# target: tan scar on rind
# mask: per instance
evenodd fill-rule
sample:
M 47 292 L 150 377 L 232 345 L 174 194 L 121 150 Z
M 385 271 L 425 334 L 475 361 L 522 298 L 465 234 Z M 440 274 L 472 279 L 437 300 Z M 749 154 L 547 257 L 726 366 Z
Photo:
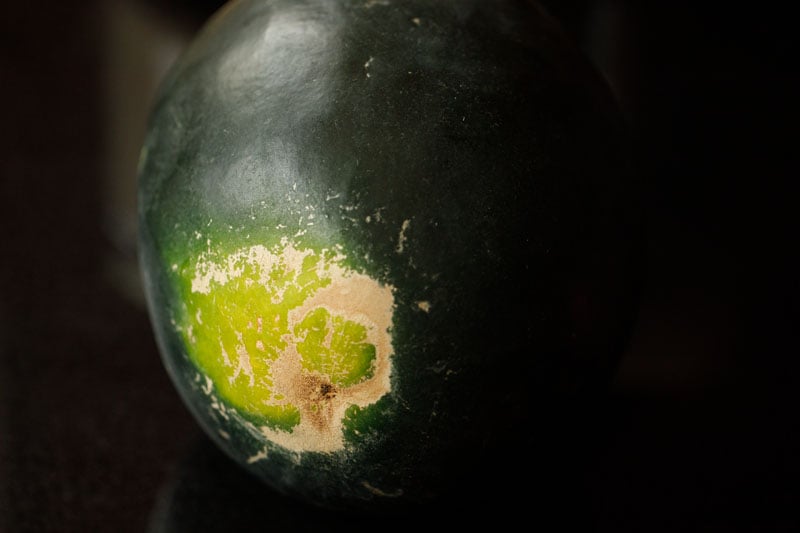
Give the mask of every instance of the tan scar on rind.
M 345 275 L 338 272 L 331 278 L 331 283 L 305 300 L 301 306 L 289 311 L 288 320 L 291 332 L 313 309 L 324 308 L 329 312 L 366 327 L 366 341 L 374 346 L 376 351 L 371 377 L 348 387 L 336 387 L 329 376 L 303 369 L 301 357 L 296 348 L 298 340 L 291 334 L 284 335 L 287 347 L 272 364 L 273 392 L 284 397 L 287 403 L 295 405 L 300 411 L 300 422 L 289 433 L 265 427 L 261 430 L 268 439 L 292 451 L 334 452 L 344 447 L 342 422 L 346 411 L 351 405 L 365 407 L 376 402 L 391 390 L 390 380 L 392 348 L 390 330 L 394 305 L 392 289 L 362 274 Z

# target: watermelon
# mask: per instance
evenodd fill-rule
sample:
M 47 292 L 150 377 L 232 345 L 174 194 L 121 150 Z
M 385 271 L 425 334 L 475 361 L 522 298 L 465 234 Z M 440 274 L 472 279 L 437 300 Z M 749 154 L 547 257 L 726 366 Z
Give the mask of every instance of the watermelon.
M 139 166 L 139 254 L 149 312 L 164 365 L 185 404 L 209 437 L 236 463 L 279 492 L 326 509 L 379 511 L 412 507 L 470 491 L 479 496 L 496 492 L 510 471 L 534 471 L 543 459 L 535 447 L 553 432 L 548 423 L 563 415 L 560 406 L 588 402 L 607 385 L 626 342 L 636 310 L 640 217 L 625 122 L 607 85 L 537 3 L 506 0 L 240 0 L 225 5 L 203 28 L 163 81 L 152 114 Z

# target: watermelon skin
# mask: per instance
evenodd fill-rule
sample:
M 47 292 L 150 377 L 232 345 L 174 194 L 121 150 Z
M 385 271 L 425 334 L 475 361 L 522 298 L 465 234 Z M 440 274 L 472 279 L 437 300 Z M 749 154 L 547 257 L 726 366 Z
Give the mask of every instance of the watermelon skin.
M 537 444 L 552 437 L 548 422 L 562 416 L 561 406 L 579 404 L 607 384 L 625 344 L 635 314 L 640 264 L 638 197 L 623 120 L 607 87 L 536 3 L 509 1 L 432 1 L 269 0 L 232 2 L 215 15 L 165 79 L 153 112 L 139 168 L 140 261 L 151 318 L 165 366 L 188 408 L 215 443 L 238 463 L 278 491 L 327 508 L 376 511 L 403 508 L 471 492 L 479 498 L 507 480 L 538 468 Z M 388 321 L 341 309 L 331 300 L 296 311 L 328 287 L 342 287 L 357 279 L 362 303 L 380 301 Z M 275 368 L 292 354 L 293 375 L 317 378 L 316 397 L 306 403 Z M 331 336 L 344 339 L 334 362 L 306 346 L 317 337 L 332 346 Z M 348 406 L 356 388 L 375 382 L 385 388 Z M 267 336 L 254 315 L 274 317 L 276 333 Z M 310 423 L 316 412 L 335 414 L 328 422 Z M 324 443 L 297 434 L 329 437 Z

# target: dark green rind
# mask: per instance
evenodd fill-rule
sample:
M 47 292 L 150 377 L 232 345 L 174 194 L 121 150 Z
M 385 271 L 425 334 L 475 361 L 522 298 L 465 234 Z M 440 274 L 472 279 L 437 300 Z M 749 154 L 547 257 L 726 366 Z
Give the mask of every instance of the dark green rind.
M 153 113 L 140 168 L 140 256 L 153 323 L 167 369 L 188 406 L 218 446 L 280 491 L 332 508 L 379 509 L 435 500 L 475 476 L 492 480 L 496 470 L 485 466 L 503 455 L 534 454 L 537 442 L 551 438 L 543 422 L 569 397 L 605 384 L 625 343 L 634 313 L 638 271 L 637 195 L 622 121 L 607 88 L 536 4 L 510 1 L 272 1 L 234 1 L 208 24 L 165 81 Z M 206 248 L 205 237 L 229 243 L 230 248 L 277 243 L 276 224 L 291 232 L 306 229 L 299 242 L 316 246 L 343 245 L 349 266 L 395 288 L 392 393 L 345 424 L 346 450 L 330 454 L 291 454 L 268 444 L 268 459 L 246 463 L 266 446 L 246 424 L 231 423 L 212 410 L 172 320 L 181 310 L 172 264 L 191 261 Z M 314 226 L 305 226 L 295 211 L 305 202 L 319 206 Z M 404 221 L 409 221 L 401 254 L 397 246 Z M 427 314 L 416 305 L 420 300 L 431 303 Z M 536 458 L 522 457 L 519 464 L 535 464 Z

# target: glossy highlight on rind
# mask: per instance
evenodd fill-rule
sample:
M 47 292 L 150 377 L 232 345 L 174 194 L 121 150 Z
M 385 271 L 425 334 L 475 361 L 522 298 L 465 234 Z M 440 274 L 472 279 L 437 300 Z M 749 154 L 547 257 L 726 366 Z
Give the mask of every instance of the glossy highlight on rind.
M 208 379 L 206 394 L 216 393 L 244 418 L 254 422 L 269 441 L 295 452 L 332 452 L 344 447 L 342 422 L 350 406 L 366 407 L 390 392 L 392 344 L 390 332 L 394 302 L 391 288 L 343 266 L 341 252 L 300 248 L 285 238 L 271 249 L 259 244 L 230 254 L 203 253 L 195 263 L 179 271 L 184 286 L 183 311 L 176 324 L 186 344 L 189 356 Z

